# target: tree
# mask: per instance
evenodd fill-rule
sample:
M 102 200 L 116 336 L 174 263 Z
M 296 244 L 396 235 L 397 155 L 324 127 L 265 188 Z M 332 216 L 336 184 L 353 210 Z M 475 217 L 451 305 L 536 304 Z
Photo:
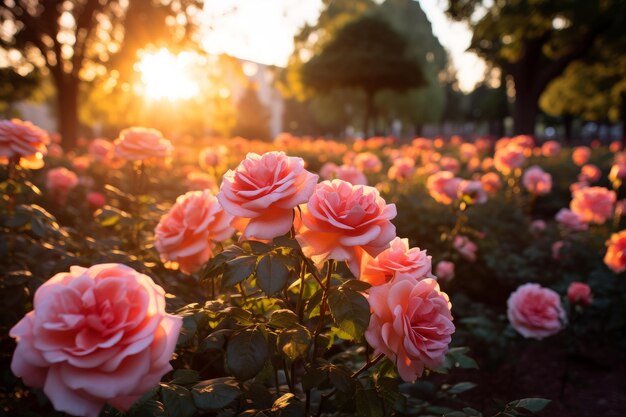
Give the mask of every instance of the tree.
M 257 89 L 254 84 L 250 83 L 237 103 L 236 119 L 236 123 L 233 131 L 233 135 L 240 136 L 250 139 L 254 139 L 267 140 L 271 139 L 271 134 L 269 125 L 270 113 L 266 106 L 260 101 L 257 93 Z
M 374 98 L 375 94 L 384 89 L 388 89 L 400 91 L 425 85 L 425 81 L 419 61 L 407 57 L 407 41 L 384 20 L 378 17 L 366 15 L 347 24 L 338 31 L 336 37 L 327 43 L 320 52 L 303 65 L 301 74 L 304 85 L 318 92 L 326 92 L 339 88 L 350 88 L 359 89 L 365 92 L 365 108 L 364 131 L 368 132 L 372 120 L 375 115 Z
M 513 79 L 515 87 L 515 102 L 513 112 L 515 132 L 519 134 L 533 134 L 536 119 L 539 109 L 538 103 L 540 96 L 550 82 L 561 74 L 571 62 L 586 56 L 601 40 L 621 37 L 626 19 L 626 7 L 623 0 L 518 0 L 512 1 L 448 0 L 448 12 L 451 17 L 468 23 L 474 31 L 470 49 L 497 66 Z
M 201 0 L 136 0 L 132 1 L 116 0 L 52 0 L 40 1 L 18 0 L 3 0 L 0 6 L 0 23 L 5 30 L 0 38 L 0 46 L 6 50 L 19 52 L 19 62 L 26 60 L 29 65 L 46 69 L 51 77 L 56 92 L 58 126 L 65 148 L 75 147 L 78 130 L 78 100 L 81 83 L 92 81 L 106 72 L 106 65 L 116 53 L 135 50 L 138 44 L 159 39 L 163 40 L 188 39 L 189 29 L 193 27 L 191 20 L 184 17 L 200 9 Z M 126 27 L 133 31 L 132 41 L 124 43 Z M 168 26 L 167 21 L 176 23 Z

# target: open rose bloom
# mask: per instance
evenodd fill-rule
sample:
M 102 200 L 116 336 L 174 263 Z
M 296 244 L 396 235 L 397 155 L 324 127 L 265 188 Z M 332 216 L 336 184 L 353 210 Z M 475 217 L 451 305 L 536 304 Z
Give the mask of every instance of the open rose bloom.
M 552 188 L 552 179 L 551 175 L 538 166 L 532 166 L 525 171 L 522 178 L 522 183 L 528 192 L 535 195 L 544 195 L 549 193 Z
M 608 248 L 604 258 L 604 263 L 612 270 L 616 273 L 620 273 L 626 271 L 626 229 L 617 233 L 612 234 L 607 243 Z
M 224 209 L 233 216 L 249 219 L 243 230 L 243 238 L 247 239 L 252 238 L 267 240 L 286 234 L 291 229 L 293 222 L 293 208 L 308 201 L 315 187 L 318 177 L 305 169 L 302 158 L 288 156 L 281 152 L 269 152 L 262 155 L 250 152 L 235 170 L 229 170 L 224 176 L 217 198 Z
M 441 204 L 452 204 L 458 198 L 458 189 L 462 179 L 456 177 L 452 172 L 446 171 L 440 171 L 427 178 L 426 186 L 431 197 Z
M 162 159 L 172 155 L 173 147 L 169 140 L 165 139 L 161 133 L 156 129 L 140 127 L 132 127 L 122 131 L 114 143 L 115 147 L 115 154 L 120 158 L 131 161 L 144 161 L 152 159 Z
M 527 283 L 517 288 L 509 297 L 507 304 L 507 314 L 509 321 L 515 330 L 526 338 L 542 339 L 555 334 L 562 330 L 566 321 L 566 316 L 562 306 L 559 294 L 550 289 L 541 287 L 539 284 L 531 283 Z
M 35 292 L 33 310 L 10 330 L 10 336 L 16 339 L 17 345 L 10 369 L 29 386 L 43 389 L 56 410 L 79 416 L 97 417 L 106 403 L 124 411 L 149 390 L 158 384 L 162 376 L 172 369 L 170 362 L 182 324 L 182 318 L 165 313 L 165 291 L 147 276 L 121 264 L 103 264 L 85 268 L 73 266 L 69 272 L 56 274 Z
M 589 223 L 604 224 L 606 220 L 612 217 L 614 205 L 616 201 L 616 193 L 603 187 L 586 187 L 578 189 L 573 192 L 573 197 L 570 203 L 570 209 L 580 217 L 582 221 Z
M 422 375 L 425 367 L 436 368 L 442 365 L 455 328 L 450 310 L 451 306 L 448 296 L 441 291 L 435 279 L 426 279 L 419 281 L 409 278 L 397 278 L 389 283 L 370 288 L 368 299 L 371 311 L 370 323 L 365 334 L 366 341 L 374 348 L 376 354 L 383 353 L 396 365 L 401 378 L 406 381 L 413 381 Z
M 47 146 L 50 142 L 48 134 L 43 130 L 28 121 L 23 121 L 18 119 L 0 120 L 0 164 L 8 163 L 9 160 L 19 160 L 23 159 L 28 162 L 26 167 L 39 168 L 43 167 L 42 157 L 47 153 Z

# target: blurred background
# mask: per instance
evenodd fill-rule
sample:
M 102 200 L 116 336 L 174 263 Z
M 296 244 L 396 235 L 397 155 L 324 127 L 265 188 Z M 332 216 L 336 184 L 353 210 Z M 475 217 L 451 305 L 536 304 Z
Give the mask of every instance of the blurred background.
M 281 132 L 312 136 L 359 137 L 390 135 L 402 138 L 461 134 L 468 138 L 525 134 L 577 143 L 598 139 L 606 142 L 623 137 L 626 110 L 626 2 L 622 0 L 422 0 L 262 0 L 4 0 L 0 6 L 0 112 L 4 118 L 21 117 L 61 136 L 64 149 L 72 149 L 80 137 L 115 136 L 124 126 L 143 125 L 161 129 L 166 135 L 231 136 L 270 140 Z

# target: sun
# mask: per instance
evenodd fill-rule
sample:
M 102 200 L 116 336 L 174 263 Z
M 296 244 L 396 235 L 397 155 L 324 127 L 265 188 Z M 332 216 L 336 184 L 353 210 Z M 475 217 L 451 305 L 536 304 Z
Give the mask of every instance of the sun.
M 172 54 L 169 50 L 163 48 L 155 52 L 144 52 L 134 68 L 140 73 L 142 88 L 146 97 L 153 100 L 158 100 L 165 99 L 170 101 L 191 99 L 199 94 L 199 84 L 190 76 L 191 72 L 192 60 L 188 53 L 183 52 L 177 55 Z

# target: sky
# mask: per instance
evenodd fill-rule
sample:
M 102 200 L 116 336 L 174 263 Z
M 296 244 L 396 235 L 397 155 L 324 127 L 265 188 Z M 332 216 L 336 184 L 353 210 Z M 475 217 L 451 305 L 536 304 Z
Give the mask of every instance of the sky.
M 285 66 L 293 48 L 293 36 L 305 22 L 313 24 L 319 15 L 322 5 L 321 0 L 212 0 L 205 3 L 205 33 L 203 37 L 203 43 L 206 50 L 213 53 L 227 53 L 234 56 L 264 64 Z M 464 24 L 450 21 L 444 14 L 444 6 L 442 0 L 418 0 L 432 24 L 434 33 L 446 49 L 450 51 L 455 66 L 461 89 L 468 92 L 484 75 L 484 62 L 474 54 L 466 51 L 471 39 L 471 33 Z

